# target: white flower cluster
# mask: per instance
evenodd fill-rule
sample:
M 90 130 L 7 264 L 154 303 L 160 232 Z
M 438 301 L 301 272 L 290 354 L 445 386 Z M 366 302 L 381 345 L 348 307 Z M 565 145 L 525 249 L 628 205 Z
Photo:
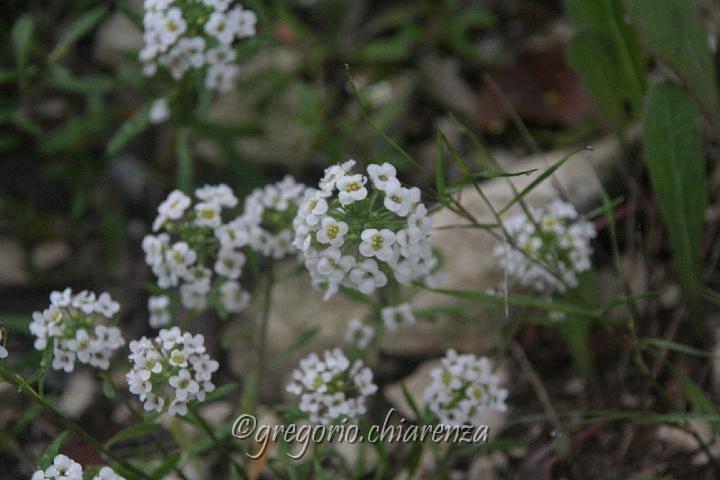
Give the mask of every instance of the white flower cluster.
M 371 326 L 364 323 L 359 318 L 353 318 L 348 323 L 344 338 L 346 342 L 356 346 L 358 349 L 365 349 L 371 342 L 374 336 L 374 330 Z
M 293 382 L 287 386 L 287 391 L 300 397 L 299 409 L 308 414 L 311 422 L 325 424 L 329 424 L 336 420 L 343 418 L 352 418 L 366 413 L 365 399 L 377 391 L 377 387 L 373 382 L 373 375 L 371 370 L 363 365 L 361 359 L 351 363 L 341 350 L 335 349 L 324 353 L 322 358 L 313 353 L 300 361 L 299 368 L 292 373 Z
M 420 189 L 403 187 L 397 178 L 395 167 L 388 163 L 382 165 L 372 164 L 367 167 L 368 176 L 351 172 L 356 162 L 350 161 L 327 168 L 317 190 L 309 190 L 294 221 L 295 235 L 294 245 L 301 251 L 315 286 L 326 290 L 325 299 L 330 298 L 342 285 L 369 294 L 388 284 L 388 274 L 401 284 L 407 284 L 430 274 L 438 264 L 429 242 L 431 220 L 424 204 L 420 202 Z
M 506 411 L 505 400 L 508 394 L 507 390 L 499 388 L 499 377 L 493 374 L 490 361 L 486 358 L 468 354 L 459 355 L 452 348 L 441 361 L 442 366 L 431 371 L 431 383 L 424 392 L 424 397 L 430 409 L 438 418 L 441 424 L 449 426 L 469 424 L 474 425 L 481 425 L 483 421 L 483 412 L 489 409 L 500 411 Z
M 296 182 L 294 178 L 288 175 L 281 181 L 255 190 L 246 198 L 241 222 L 247 227 L 249 243 L 254 250 L 264 255 L 279 259 L 296 251 L 292 244 L 293 238 L 293 221 L 298 211 L 299 204 L 304 197 L 307 188 L 303 185 Z
M 205 186 L 197 189 L 194 194 L 198 201 L 193 205 L 192 199 L 178 190 L 173 191 L 158 208 L 158 215 L 153 225 L 153 231 L 165 230 L 156 235 L 147 235 L 142 242 L 146 262 L 152 269 L 157 278 L 158 286 L 163 289 L 178 288 L 182 305 L 188 309 L 205 310 L 211 302 L 215 305 L 221 305 L 226 312 L 235 313 L 242 311 L 249 303 L 249 294 L 242 289 L 238 280 L 241 275 L 246 258 L 241 249 L 249 243 L 248 230 L 240 217 L 225 224 L 222 217 L 223 210 L 237 208 L 238 200 L 228 185 L 220 184 L 213 186 Z M 170 300 L 165 294 L 149 298 L 150 324 L 156 328 L 169 324 L 171 318 L 169 312 Z
M 392 306 L 384 307 L 381 311 L 381 317 L 385 326 L 389 330 L 396 330 L 402 326 L 410 326 L 416 324 L 416 318 L 412 310 L 412 306 L 408 303 L 404 303 L 396 306 Z
M 4 359 L 8 357 L 8 352 L 7 350 L 2 343 L 3 335 L 2 329 L 0 329 L 0 359 Z
M 209 89 L 219 91 L 231 90 L 239 72 L 239 66 L 234 63 L 237 54 L 232 47 L 234 40 L 252 37 L 256 32 L 256 16 L 252 11 L 244 9 L 239 5 L 230 8 L 232 0 L 204 0 L 188 2 L 177 0 L 145 0 L 144 31 L 144 45 L 139 54 L 139 58 L 143 65 L 143 73 L 147 76 L 155 75 L 159 66 L 167 68 L 175 80 L 181 79 L 188 71 L 206 69 L 205 86 Z
M 109 294 L 104 292 L 99 295 L 85 290 L 75 294 L 68 288 L 63 291 L 53 291 L 50 295 L 50 306 L 42 312 L 34 312 L 29 327 L 30 331 L 36 338 L 34 345 L 37 350 L 44 350 L 50 342 L 54 346 L 52 368 L 72 373 L 76 361 L 102 369 L 108 369 L 110 358 L 115 351 L 126 343 L 117 327 L 108 325 L 111 321 L 115 321 L 120 308 L 119 304 L 113 300 Z
M 83 469 L 81 465 L 63 454 L 57 454 L 53 460 L 53 464 L 44 470 L 38 470 L 32 475 L 32 480 L 83 480 Z M 98 474 L 91 478 L 93 480 L 125 480 L 125 478 L 114 472 L 110 467 L 104 466 L 99 470 Z
M 130 392 L 139 396 L 147 411 L 164 412 L 166 405 L 169 415 L 186 415 L 188 406 L 191 402 L 204 401 L 206 394 L 213 391 L 215 387 L 211 380 L 214 372 L 218 370 L 219 364 L 206 353 L 203 336 L 184 333 L 177 327 L 160 330 L 159 336 L 153 339 L 143 338 L 129 342 L 131 353 L 129 358 L 133 366 L 127 377 Z
M 516 246 L 521 250 L 513 249 L 510 245 L 500 244 L 496 245 L 494 252 L 510 276 L 516 278 L 523 286 L 530 287 L 540 293 L 564 292 L 567 286 L 574 288 L 579 284 L 577 275 L 591 268 L 592 247 L 590 242 L 596 235 L 594 224 L 582 218 L 571 204 L 556 199 L 543 208 L 530 208 L 531 219 L 524 213 L 519 214 L 504 222 L 504 226 Z

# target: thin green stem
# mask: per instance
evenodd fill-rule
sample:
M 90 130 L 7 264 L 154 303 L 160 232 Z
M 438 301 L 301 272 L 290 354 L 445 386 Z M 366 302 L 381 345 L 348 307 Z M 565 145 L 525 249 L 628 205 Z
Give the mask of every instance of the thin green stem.
M 102 443 L 81 427 L 58 411 L 28 385 L 24 381 L 19 375 L 14 375 L 8 372 L 2 367 L 0 367 L 0 378 L 17 388 L 19 392 L 23 394 L 36 404 L 56 418 L 64 427 L 77 435 L 101 453 L 138 477 L 148 480 L 152 480 L 152 477 L 138 469 L 126 460 L 118 456 L 105 447 Z
M 247 475 L 243 467 L 234 459 L 232 457 L 224 444 L 215 434 L 212 427 L 197 410 L 197 406 L 191 404 L 188 408 L 189 413 L 196 422 L 212 441 L 229 464 L 232 464 L 241 475 L 247 479 Z

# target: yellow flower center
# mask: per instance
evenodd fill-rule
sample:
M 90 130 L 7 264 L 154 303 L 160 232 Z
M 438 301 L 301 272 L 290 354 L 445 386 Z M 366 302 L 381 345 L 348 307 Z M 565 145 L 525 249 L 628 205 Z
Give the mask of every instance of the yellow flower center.
M 345 187 L 345 191 L 348 192 L 354 192 L 360 190 L 362 187 L 360 183 L 358 182 L 349 182 Z
M 377 251 L 378 250 L 382 248 L 384 243 L 384 239 L 382 235 L 381 234 L 377 234 L 372 237 L 372 241 L 371 245 L 373 249 Z
M 327 230 L 327 234 L 328 238 L 332 240 L 336 238 L 339 232 L 339 227 L 337 224 L 333 224 L 329 226 Z

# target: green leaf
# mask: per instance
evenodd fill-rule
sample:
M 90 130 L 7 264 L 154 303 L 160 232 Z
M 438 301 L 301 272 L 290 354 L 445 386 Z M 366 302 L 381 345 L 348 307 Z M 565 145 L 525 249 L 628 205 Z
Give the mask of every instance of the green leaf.
M 679 376 L 681 386 L 694 411 L 701 414 L 714 415 L 718 414 L 710 399 L 706 395 L 700 387 L 687 376 L 681 373 Z M 720 431 L 720 421 L 711 422 L 716 431 Z
M 504 295 L 493 295 L 478 291 L 445 289 L 437 288 L 427 288 L 431 291 L 467 300 L 494 305 L 502 306 L 506 304 L 517 306 L 539 308 L 548 311 L 555 311 L 578 316 L 596 318 L 601 317 L 603 313 L 602 309 L 589 309 L 566 303 L 547 301 L 536 297 L 519 295 L 510 295 L 506 298 Z
M 640 348 L 647 348 L 651 346 L 658 348 L 676 351 L 681 353 L 708 358 L 712 358 L 711 354 L 703 350 L 680 343 L 664 339 L 646 337 L 639 339 L 639 344 Z
M 506 212 L 515 204 L 520 201 L 533 190 L 557 170 L 567 161 L 576 154 L 582 151 L 586 150 L 586 147 L 572 152 L 560 159 L 544 171 L 520 192 L 503 208 L 498 213 L 500 216 Z
M 707 37 L 698 15 L 697 2 L 693 0 L 625 0 L 626 7 L 636 26 L 640 40 L 646 48 L 673 68 L 694 94 L 702 108 L 718 123 L 720 119 L 720 110 L 714 65 L 707 44 Z
M 122 441 L 151 435 L 161 428 L 159 424 L 152 422 L 143 422 L 131 426 L 121 431 L 109 439 L 105 444 L 106 448 L 109 448 L 113 445 Z
M 59 436 L 55 438 L 47 448 L 38 461 L 37 464 L 43 468 L 45 468 L 50 465 L 51 465 L 54 458 L 58 453 L 62 444 L 67 436 L 69 432 L 64 430 Z
M 625 104 L 630 100 L 629 95 L 617 68 L 619 61 L 616 50 L 608 39 L 598 33 L 588 30 L 583 30 L 573 37 L 567 49 L 567 57 L 568 65 L 573 69 L 596 98 L 599 110 L 615 131 L 622 131 L 628 119 L 625 110 Z
M 102 19 L 108 11 L 108 7 L 104 6 L 99 6 L 88 11 L 72 23 L 64 33 L 59 42 L 48 56 L 48 63 L 55 63 L 66 54 L 69 49 L 79 40 L 93 29 Z
M 154 470 L 152 471 L 151 476 L 154 479 L 161 480 L 165 478 L 167 474 L 175 468 L 179 461 L 181 457 L 181 453 L 177 452 L 170 455 Z
M 675 265 L 685 285 L 691 301 L 696 305 L 700 297 L 701 259 L 700 245 L 702 233 L 703 219 L 707 201 L 705 173 L 705 160 L 698 112 L 685 91 L 677 85 L 669 83 L 661 83 L 653 86 L 650 91 L 643 123 L 643 149 L 651 181 L 662 217 L 668 229 L 674 252 Z
M 12 41 L 14 54 L 16 63 L 19 69 L 23 69 L 26 64 L 29 56 L 29 49 L 34 28 L 34 21 L 32 15 L 27 13 L 18 18 L 12 28 Z
M 443 137 L 439 129 L 436 132 L 437 157 L 436 162 L 436 187 L 438 198 L 442 203 L 444 201 L 446 180 L 445 175 Z
M 123 124 L 113 136 L 108 143 L 105 153 L 109 156 L 117 155 L 130 141 L 144 130 L 149 125 L 149 114 L 152 104 L 148 103 L 137 111 L 127 120 Z
M 616 62 L 614 75 L 617 84 L 621 86 L 623 94 L 627 99 L 636 117 L 640 117 L 648 61 L 640 49 L 634 32 L 630 29 L 625 21 L 621 0 L 565 0 L 565 9 L 569 18 L 579 31 L 594 32 L 599 37 L 605 46 L 610 48 L 610 52 L 590 51 L 585 52 L 588 61 L 594 59 L 596 55 L 600 55 L 600 62 L 605 62 L 604 56 L 609 54 Z M 585 77 L 581 75 L 585 82 Z
M 237 383 L 231 383 L 218 388 L 206 396 L 206 402 L 217 400 L 226 396 L 238 389 L 240 385 Z

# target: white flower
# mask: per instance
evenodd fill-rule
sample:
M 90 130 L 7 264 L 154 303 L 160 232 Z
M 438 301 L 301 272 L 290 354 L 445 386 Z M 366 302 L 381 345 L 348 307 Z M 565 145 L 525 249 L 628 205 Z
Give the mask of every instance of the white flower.
M 333 217 L 327 216 L 322 219 L 320 231 L 319 229 L 316 235 L 317 240 L 321 243 L 330 245 L 333 247 L 341 247 L 344 241 L 344 237 L 348 231 L 348 225 L 344 222 L 335 220 Z
M 170 323 L 170 298 L 166 295 L 158 295 L 148 298 L 148 310 L 150 313 L 150 326 L 153 328 L 160 328 Z
M 389 164 L 368 166 L 371 183 L 365 176 L 351 173 L 356 162 L 351 161 L 328 167 L 319 183 L 319 190 L 308 189 L 293 222 L 295 236 L 291 244 L 300 251 L 314 287 L 325 290 L 325 299 L 331 298 L 342 286 L 369 293 L 387 285 L 389 272 L 397 283 L 404 285 L 433 275 L 438 263 L 429 242 L 431 223 L 425 206 L 420 203 L 420 189 L 401 187 L 394 167 Z M 340 249 L 341 255 L 327 247 Z M 347 271 L 346 264 L 355 267 Z
M 230 281 L 223 283 L 220 289 L 220 300 L 225 310 L 230 313 L 238 313 L 246 309 L 250 301 L 250 294 L 242 289 L 239 283 L 234 281 Z
M 209 17 L 204 28 L 206 33 L 214 37 L 222 44 L 228 45 L 228 44 L 232 43 L 239 28 L 238 20 L 236 16 L 231 16 L 223 12 L 214 11 Z
M 361 236 L 362 242 L 359 247 L 360 253 L 367 257 L 376 257 L 380 260 L 387 262 L 393 257 L 393 246 L 395 242 L 395 235 L 391 230 L 387 229 L 378 230 L 376 229 L 367 229 L 362 232 Z
M 360 349 L 364 349 L 368 346 L 374 335 L 373 328 L 369 325 L 364 324 L 359 318 L 354 318 L 349 321 L 344 338 L 346 342 L 353 344 Z
M 244 265 L 246 261 L 245 255 L 241 252 L 228 249 L 221 249 L 218 255 L 217 260 L 214 266 L 214 269 L 217 274 L 234 280 L 240 277 Z
M 53 464 L 44 471 L 45 478 L 56 478 L 59 480 L 82 480 L 83 472 L 82 466 L 65 455 L 60 454 L 55 456 L 53 460 Z
M 215 230 L 215 236 L 220 242 L 222 248 L 227 249 L 240 248 L 248 244 L 249 240 L 249 234 L 245 226 L 239 221 L 234 221 L 221 226 Z
M 525 213 L 518 214 L 503 222 L 505 229 L 512 241 L 512 245 L 503 243 L 495 246 L 494 253 L 503 269 L 507 269 L 508 275 L 518 280 L 521 285 L 532 288 L 539 293 L 552 294 L 556 292 L 562 293 L 569 287 L 574 288 L 579 284 L 578 275 L 592 267 L 591 257 L 593 252 L 591 242 L 596 234 L 594 224 L 581 218 L 572 205 L 559 200 L 555 200 L 543 208 L 531 208 L 529 212 L 532 219 Z
M 371 164 L 367 167 L 368 175 L 375 186 L 380 190 L 385 192 L 392 191 L 401 186 L 399 181 L 396 176 L 396 168 L 391 164 L 385 163 L 381 165 Z
M 431 371 L 431 383 L 424 392 L 424 398 L 428 404 L 429 409 L 437 416 L 441 424 L 448 426 L 468 424 L 473 425 L 481 425 L 486 420 L 482 417 L 487 410 L 505 411 L 507 407 L 505 403 L 508 391 L 499 387 L 499 377 L 492 373 L 490 361 L 486 358 L 473 355 L 459 355 L 451 348 L 441 362 L 442 366 Z
M 29 327 L 31 334 L 36 337 L 34 346 L 38 350 L 45 350 L 52 339 L 53 357 L 52 368 L 69 372 L 74 370 L 76 361 L 102 369 L 107 369 L 113 352 L 123 346 L 125 342 L 118 327 L 107 326 L 106 323 L 114 320 L 118 313 L 120 307 L 106 291 L 97 297 L 93 292 L 84 291 L 74 294 L 69 288 L 62 292 L 54 292 L 50 294 L 51 306 L 43 312 L 34 312 Z
M 207 50 L 206 55 L 207 63 L 211 65 L 221 65 L 226 64 L 232 62 L 236 59 L 236 53 L 233 49 L 226 45 L 221 45 Z
M 174 244 L 165 254 L 165 259 L 168 265 L 172 269 L 179 275 L 182 275 L 187 272 L 188 268 L 195 263 L 197 256 L 196 252 L 192 249 L 189 246 L 186 242 L 181 241 Z
M 345 276 L 355 264 L 355 260 L 350 255 L 342 255 L 341 250 L 335 247 L 329 247 L 321 252 L 317 265 L 317 272 L 324 276 L 330 283 L 339 285 Z
M 174 220 L 180 219 L 184 214 L 191 202 L 191 199 L 179 190 L 174 190 L 169 195 L 165 201 L 161 203 L 158 209 L 158 218 Z M 153 230 L 157 231 L 162 225 L 163 222 Z
M 161 98 L 154 101 L 150 109 L 149 116 L 150 122 L 154 124 L 159 124 L 165 122 L 170 116 L 170 111 L 168 102 L 166 98 Z
M 408 188 L 397 186 L 386 191 L 384 200 L 384 204 L 386 208 L 401 217 L 405 217 L 409 215 L 413 207 L 420 199 L 420 190 L 416 187 Z
M 125 478 L 119 475 L 113 471 L 110 467 L 104 466 L 100 470 L 96 476 L 94 476 L 92 480 L 125 480 Z
M 381 310 L 381 317 L 386 327 L 390 330 L 395 330 L 400 326 L 407 326 L 414 325 L 416 321 L 411 305 L 407 303 L 404 303 L 399 305 L 386 307 Z
M 102 292 L 95 303 L 94 308 L 96 312 L 101 314 L 107 318 L 111 318 L 119 312 L 120 307 L 119 303 L 113 301 L 110 295 L 106 292 Z
M 187 283 L 180 286 L 181 303 L 186 309 L 197 310 L 204 310 L 207 306 L 207 292 L 200 290 L 198 290 L 194 284 Z
M 377 288 L 381 288 L 387 284 L 387 278 L 385 274 L 381 272 L 376 261 L 371 259 L 367 259 L 357 265 L 350 271 L 349 276 L 350 280 L 354 283 L 361 292 L 365 294 L 372 294 Z
M 214 229 L 219 227 L 221 225 L 222 221 L 220 214 L 221 206 L 214 202 L 201 202 L 196 204 L 194 208 L 196 216 L 195 219 L 195 225 L 209 227 Z
M 0 359 L 4 359 L 8 357 L 8 352 L 6 348 L 4 346 L 2 342 L 3 338 L 3 333 L 1 328 L 0 331 Z
M 211 380 L 212 374 L 219 369 L 219 364 L 206 355 L 203 336 L 183 333 L 177 326 L 167 330 L 160 330 L 158 337 L 151 340 L 144 337 L 130 343 L 130 358 L 132 368 L 126 375 L 130 392 L 138 396 L 147 411 L 163 412 L 166 407 L 169 415 L 186 415 L 189 404 L 204 401 L 207 393 L 216 389 Z
M 341 204 L 344 205 L 348 205 L 354 202 L 365 199 L 367 196 L 367 190 L 364 186 L 367 180 L 362 174 L 355 174 L 353 175 L 346 175 L 337 180 L 337 187 L 339 191 L 338 197 Z
M 366 398 L 377 391 L 377 387 L 373 382 L 372 370 L 364 367 L 362 361 L 358 360 L 352 363 L 348 359 L 339 349 L 324 352 L 322 359 L 313 353 L 300 361 L 299 368 L 292 373 L 292 381 L 285 389 L 290 393 L 300 397 L 299 408 L 308 415 L 310 421 L 315 423 L 328 424 L 342 417 L 354 418 L 366 412 L 365 403 Z
M 238 204 L 238 200 L 231 188 L 224 184 L 220 184 L 216 185 L 206 185 L 203 187 L 196 189 L 195 194 L 198 199 L 211 203 L 215 203 L 226 208 L 235 208 Z
M 163 262 L 164 250 L 167 246 L 169 242 L 169 236 L 166 234 L 161 234 L 157 236 L 149 235 L 145 236 L 142 242 L 142 248 L 145 253 L 145 260 L 147 264 L 151 266 L 160 264 Z

